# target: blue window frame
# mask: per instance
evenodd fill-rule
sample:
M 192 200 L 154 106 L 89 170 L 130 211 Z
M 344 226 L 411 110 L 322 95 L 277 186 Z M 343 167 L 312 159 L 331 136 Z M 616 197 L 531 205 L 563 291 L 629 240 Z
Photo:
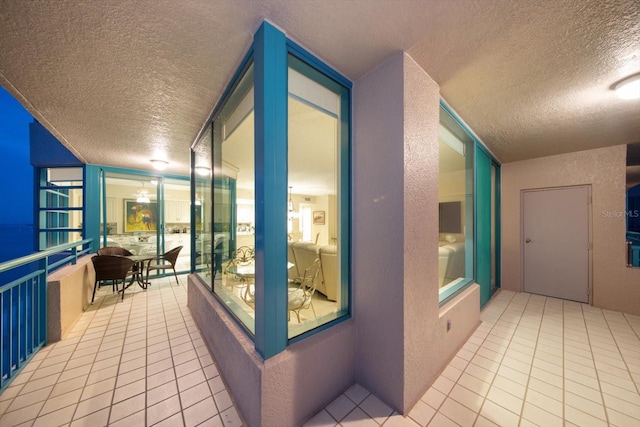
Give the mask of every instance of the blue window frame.
M 439 266 L 440 291 L 439 296 L 441 305 L 449 301 L 474 281 L 480 285 L 481 306 L 487 302 L 500 285 L 500 164 L 483 145 L 480 141 L 444 101 L 441 101 L 440 160 L 440 176 L 439 189 L 440 211 Z
M 266 359 L 284 350 L 289 342 L 296 341 L 343 320 L 350 315 L 350 258 L 350 82 L 286 37 L 282 32 L 265 22 L 254 35 L 254 44 L 192 149 L 193 170 L 199 164 L 212 169 L 212 179 L 200 178 L 193 171 L 192 197 L 208 190 L 212 227 L 204 226 L 198 244 L 209 262 L 202 262 L 194 269 L 204 280 L 212 284 L 212 290 L 239 323 L 255 341 L 256 350 Z M 305 141 L 292 135 L 305 131 L 305 122 L 289 109 L 293 106 L 330 124 L 333 133 L 326 141 L 334 162 L 329 169 L 332 190 L 313 190 L 304 184 L 300 171 L 305 170 L 294 153 Z M 312 277 L 317 281 L 311 287 L 317 306 L 292 304 L 292 295 L 303 299 Z M 239 251 L 243 246 L 250 249 L 248 258 L 240 259 Z M 294 242 L 292 234 L 298 231 L 307 242 Z M 292 75 L 303 84 L 292 90 Z M 329 109 L 320 99 L 333 99 Z M 313 313 L 306 320 L 303 310 Z M 327 290 L 329 281 L 336 289 Z M 307 164 L 307 171 L 317 165 Z M 318 275 L 312 276 L 314 264 Z M 203 204 L 208 199 L 200 194 Z M 301 326 L 291 328 L 292 322 Z M 323 254 L 327 260 L 322 264 Z
M 39 193 L 38 222 L 39 248 L 43 250 L 58 245 L 82 240 L 83 226 L 83 204 L 84 192 L 83 167 L 63 168 L 39 168 Z

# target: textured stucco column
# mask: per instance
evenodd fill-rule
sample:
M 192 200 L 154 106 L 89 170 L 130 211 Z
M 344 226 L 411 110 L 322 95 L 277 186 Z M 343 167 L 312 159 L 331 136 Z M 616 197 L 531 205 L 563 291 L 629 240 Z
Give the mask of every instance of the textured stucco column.
M 407 54 L 397 54 L 361 78 L 354 84 L 354 136 L 353 281 L 354 313 L 357 330 L 357 381 L 401 413 L 406 414 L 428 388 L 442 368 L 479 322 L 479 301 L 478 286 L 474 285 L 445 307 L 438 307 L 438 160 L 439 87 Z M 453 328 L 448 333 L 444 326 L 447 320 L 452 320 Z

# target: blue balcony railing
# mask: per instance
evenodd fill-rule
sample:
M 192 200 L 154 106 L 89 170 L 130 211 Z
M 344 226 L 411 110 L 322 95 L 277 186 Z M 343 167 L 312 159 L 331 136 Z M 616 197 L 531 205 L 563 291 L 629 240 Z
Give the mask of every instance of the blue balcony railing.
M 47 277 L 50 272 L 64 265 L 76 263 L 78 256 L 90 252 L 92 239 L 87 239 L 82 241 L 62 245 L 0 264 L 0 392 L 5 389 L 35 353 L 46 343 L 47 295 Z M 16 270 L 23 272 L 22 276 L 7 283 L 3 283 L 3 277 L 13 277 Z

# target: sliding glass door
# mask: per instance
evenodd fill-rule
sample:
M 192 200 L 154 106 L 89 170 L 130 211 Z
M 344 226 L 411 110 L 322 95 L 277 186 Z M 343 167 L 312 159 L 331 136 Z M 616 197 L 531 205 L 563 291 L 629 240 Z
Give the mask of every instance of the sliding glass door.
M 145 255 L 154 256 L 162 254 L 178 246 L 182 246 L 176 266 L 176 272 L 190 272 L 191 238 L 191 208 L 189 179 L 169 178 L 108 170 L 104 168 L 102 174 L 100 241 L 100 247 L 115 246 L 124 248 L 136 255 Z M 166 273 L 167 271 L 160 270 L 153 273 Z

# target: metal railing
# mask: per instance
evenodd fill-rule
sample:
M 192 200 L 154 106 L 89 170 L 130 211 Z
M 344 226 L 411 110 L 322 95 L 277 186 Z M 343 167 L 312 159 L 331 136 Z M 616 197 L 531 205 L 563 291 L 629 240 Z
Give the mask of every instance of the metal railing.
M 69 243 L 6 262 L 0 264 L 0 274 L 10 272 L 20 268 L 29 267 L 34 270 L 6 284 L 0 284 L 0 392 L 5 389 L 35 353 L 46 343 L 47 319 L 47 277 L 50 272 L 57 268 L 67 264 L 75 264 L 79 256 L 91 251 L 91 243 L 93 239 L 86 239 L 78 242 Z

